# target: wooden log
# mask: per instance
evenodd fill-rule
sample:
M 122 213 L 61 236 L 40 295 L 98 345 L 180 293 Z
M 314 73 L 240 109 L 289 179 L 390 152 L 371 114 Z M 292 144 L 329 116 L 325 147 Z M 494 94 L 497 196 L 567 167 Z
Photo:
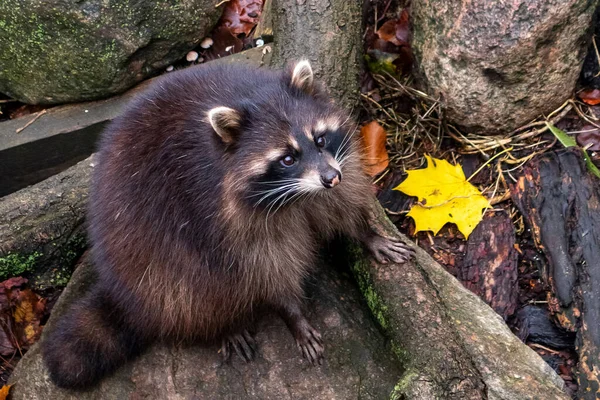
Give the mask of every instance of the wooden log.
M 488 212 L 484 218 L 469 237 L 465 256 L 458 270 L 458 279 L 469 289 L 481 298 L 506 320 L 510 316 L 515 312 L 518 302 L 518 254 L 514 246 L 516 241 L 515 236 L 514 225 L 506 212 Z
M 18 275 L 24 272 L 35 272 L 33 283 L 42 288 L 51 283 L 52 276 L 58 274 L 64 278 L 62 283 L 66 284 L 71 268 L 86 246 L 84 227 L 84 221 L 89 179 L 95 160 L 92 156 L 70 168 L 33 186 L 0 198 L 0 255 L 0 278 L 5 279 L 10 275 Z
M 564 328 L 577 332 L 576 344 L 579 357 L 577 376 L 579 385 L 578 399 L 596 399 L 600 397 L 600 180 L 588 173 L 578 148 L 543 154 L 528 163 L 518 181 L 511 189 L 513 199 L 529 224 L 537 245 L 543 252 L 548 260 L 548 271 L 542 271 L 543 280 L 552 288 L 553 296 L 550 300 L 551 310 Z

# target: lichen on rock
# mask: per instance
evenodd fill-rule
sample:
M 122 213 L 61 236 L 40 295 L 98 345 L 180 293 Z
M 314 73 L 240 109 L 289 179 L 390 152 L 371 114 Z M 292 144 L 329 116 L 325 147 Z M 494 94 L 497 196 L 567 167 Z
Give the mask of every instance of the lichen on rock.
M 412 2 L 412 12 L 414 36 L 413 45 L 421 81 L 430 94 L 443 102 L 448 120 L 466 130 L 488 133 L 507 133 L 542 115 L 552 112 L 571 96 L 579 75 L 585 54 L 590 25 L 596 2 L 585 0 L 518 0 L 506 2 L 479 0 L 467 1 L 417 0 Z
M 162 0 L 135 2 L 128 0 L 113 0 L 106 2 L 98 0 L 78 1 L 2 0 L 0 6 L 0 91 L 23 102 L 34 104 L 51 104 L 96 99 L 123 91 L 182 57 L 201 40 L 217 20 L 221 12 L 210 0 L 197 0 L 182 2 L 173 2 Z

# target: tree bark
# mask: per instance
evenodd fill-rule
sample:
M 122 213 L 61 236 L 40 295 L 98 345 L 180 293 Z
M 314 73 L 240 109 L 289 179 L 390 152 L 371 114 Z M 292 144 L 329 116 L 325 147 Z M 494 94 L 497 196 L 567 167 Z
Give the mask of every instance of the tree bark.
M 549 301 L 550 309 L 560 324 L 566 329 L 577 332 L 576 346 L 579 356 L 577 376 L 579 386 L 578 399 L 597 399 L 600 395 L 600 197 L 599 180 L 588 173 L 579 149 L 544 154 L 527 164 L 523 174 L 511 189 L 514 201 L 530 226 L 538 248 L 546 255 L 549 268 L 541 274 L 545 283 L 552 288 L 553 296 Z
M 30 187 L 0 198 L 0 213 L 3 217 L 0 223 L 0 265 L 8 270 L 7 273 L 14 269 L 25 268 L 30 271 L 34 271 L 41 277 L 40 284 L 44 279 L 44 273 L 50 270 L 71 267 L 64 264 L 73 263 L 83 251 L 85 247 L 85 233 L 83 227 L 88 190 L 89 179 L 95 158 L 92 156 L 61 173 Z
M 533 351 L 512 334 L 500 316 L 448 273 L 423 250 L 418 249 L 415 261 L 404 264 L 381 265 L 363 256 L 361 251 L 355 249 L 356 259 L 352 264 L 352 269 L 374 315 L 390 338 L 396 355 L 406 370 L 395 391 L 394 398 L 401 399 L 546 399 L 566 399 L 570 398 L 561 390 L 564 383 L 548 365 Z M 382 208 L 378 204 L 375 213 L 376 229 L 395 236 L 402 236 L 387 218 Z
M 490 210 L 468 238 L 465 256 L 456 275 L 463 285 L 481 298 L 506 320 L 515 312 L 518 302 L 518 254 L 514 246 L 516 241 L 514 226 L 510 217 L 505 211 L 495 212 Z
M 362 1 L 356 0 L 272 0 L 273 33 L 275 38 L 275 43 L 272 65 L 280 67 L 289 62 L 300 59 L 309 59 L 317 78 L 325 82 L 333 97 L 346 107 L 352 108 L 358 105 L 359 96 L 358 79 L 361 68 L 362 50 Z

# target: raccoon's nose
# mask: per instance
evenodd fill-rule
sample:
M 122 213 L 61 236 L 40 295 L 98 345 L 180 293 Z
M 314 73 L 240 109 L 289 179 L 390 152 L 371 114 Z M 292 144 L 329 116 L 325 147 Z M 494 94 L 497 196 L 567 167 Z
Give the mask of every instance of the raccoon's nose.
M 335 169 L 331 168 L 330 169 L 321 175 L 321 181 L 323 185 L 327 188 L 332 188 L 336 186 L 341 180 L 341 176 L 340 172 Z

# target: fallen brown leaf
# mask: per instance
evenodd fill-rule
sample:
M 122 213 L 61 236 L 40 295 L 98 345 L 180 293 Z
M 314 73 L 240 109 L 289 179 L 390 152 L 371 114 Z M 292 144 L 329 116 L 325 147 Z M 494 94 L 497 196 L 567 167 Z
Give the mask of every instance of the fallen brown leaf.
M 35 343 L 39 338 L 42 331 L 41 320 L 44 314 L 46 303 L 46 299 L 41 298 L 29 289 L 18 290 L 18 294 L 13 301 L 14 307 L 13 316 L 15 323 L 15 332 L 18 340 L 21 347 L 27 347 Z
M 42 331 L 41 321 L 44 316 L 46 307 L 46 299 L 42 298 L 29 289 L 22 286 L 27 283 L 27 279 L 20 277 L 14 277 L 0 283 L 0 355 L 12 355 L 16 350 L 26 349 L 38 340 Z
M 396 37 L 396 28 L 397 20 L 389 20 L 383 24 L 376 32 L 377 36 L 381 39 L 392 43 L 399 47 L 400 44 Z
M 580 146 L 592 151 L 600 151 L 600 129 L 592 125 L 588 124 L 581 127 L 581 133 L 576 134 L 576 141 Z
M 386 131 L 377 121 L 373 121 L 361 127 L 361 136 L 363 144 L 365 148 L 365 171 L 370 176 L 375 176 L 384 171 L 387 167 L 389 163 L 389 158 L 386 147 Z
M 584 103 L 591 105 L 595 105 L 600 104 L 600 90 L 598 89 L 589 89 L 583 91 L 579 93 L 579 96 Z
M 367 43 L 367 54 L 376 60 L 380 63 L 390 60 L 397 73 L 406 74 L 410 73 L 414 60 L 413 54 L 410 45 L 411 35 L 408 10 L 404 9 L 401 13 L 399 18 L 387 21 L 375 32 L 367 28 L 365 43 Z
M 263 1 L 259 0 L 230 0 L 223 11 L 221 19 L 221 24 L 225 26 L 235 37 L 243 33 L 246 38 L 259 21 L 262 10 Z
M 406 9 L 402 11 L 402 12 L 399 18 L 395 20 L 389 20 L 382 25 L 376 32 L 377 36 L 382 40 L 389 42 L 397 46 L 409 46 L 410 36 L 409 15 Z

